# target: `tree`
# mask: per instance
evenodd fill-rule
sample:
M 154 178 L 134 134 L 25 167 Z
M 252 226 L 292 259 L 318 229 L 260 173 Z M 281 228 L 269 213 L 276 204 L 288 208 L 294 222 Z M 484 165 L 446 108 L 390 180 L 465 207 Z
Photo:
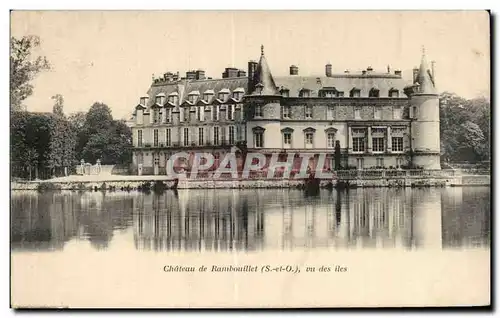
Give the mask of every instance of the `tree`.
M 54 101 L 55 99 L 55 103 L 53 107 L 53 113 L 59 116 L 64 116 L 63 108 L 64 106 L 64 99 L 62 95 L 58 94 L 55 95 L 51 97 Z
M 33 50 L 40 46 L 40 39 L 36 36 L 24 36 L 20 39 L 16 39 L 15 37 L 11 37 L 10 48 L 10 96 L 11 110 L 16 111 L 23 110 L 22 102 L 33 93 L 33 86 L 31 83 L 34 78 L 42 71 L 50 69 L 50 65 L 45 56 L 32 56 Z
M 441 153 L 444 159 L 448 161 L 463 162 L 461 161 L 476 162 L 484 160 L 489 160 L 490 156 L 490 103 L 486 98 L 465 99 L 454 94 L 445 92 L 440 97 L 441 146 Z

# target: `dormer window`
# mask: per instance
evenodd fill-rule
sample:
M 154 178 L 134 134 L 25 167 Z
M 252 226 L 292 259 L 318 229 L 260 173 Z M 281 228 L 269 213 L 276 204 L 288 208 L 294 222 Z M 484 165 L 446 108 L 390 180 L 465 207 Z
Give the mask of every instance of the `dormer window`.
M 399 91 L 396 89 L 391 89 L 389 92 L 389 97 L 394 98 L 398 98 L 399 96 Z
M 244 95 L 244 92 L 239 91 L 235 91 L 234 93 L 233 91 L 232 97 L 233 99 L 238 100 L 238 101 L 242 99 Z
M 325 98 L 332 98 L 337 97 L 337 93 L 336 89 L 323 89 L 319 91 L 319 96 Z
M 173 93 L 168 96 L 168 102 L 172 104 L 177 105 L 178 103 L 178 95 L 177 93 Z
M 373 97 L 378 98 L 379 96 L 379 92 L 381 91 L 377 90 L 379 89 L 373 88 L 369 91 L 369 97 Z
M 140 100 L 140 105 L 145 106 L 146 106 L 148 98 L 149 97 L 141 97 Z
M 283 97 L 289 97 L 289 90 L 287 89 L 282 89 L 281 88 L 280 93 Z
M 209 93 L 205 93 L 203 96 L 203 100 L 208 103 L 211 98 L 213 95 L 214 94 Z
M 218 99 L 222 101 L 225 101 L 227 98 L 229 94 L 230 93 L 220 92 L 218 95 Z
M 191 103 L 195 103 L 196 101 L 197 95 L 193 94 L 189 94 L 191 95 L 188 95 L 188 101 Z
M 350 91 L 350 97 L 357 98 L 361 97 L 360 96 L 360 89 L 354 88 Z
M 302 89 L 299 94 L 299 97 L 306 98 L 310 97 L 311 95 L 311 91 L 308 89 Z
M 264 85 L 261 83 L 259 83 L 255 85 L 255 92 L 258 94 L 262 94 L 263 89 Z

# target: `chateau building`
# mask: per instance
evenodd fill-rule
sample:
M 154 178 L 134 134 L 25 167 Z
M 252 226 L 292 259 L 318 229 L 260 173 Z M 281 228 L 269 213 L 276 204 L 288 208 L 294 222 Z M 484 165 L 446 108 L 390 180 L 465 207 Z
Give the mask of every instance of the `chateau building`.
M 291 65 L 288 76 L 273 77 L 262 47 L 259 62 L 249 61 L 247 71 L 227 67 L 220 79 L 206 78 L 203 70 L 188 71 L 185 77 L 169 72 L 161 78 L 154 79 L 146 97 L 142 97 L 135 109 L 132 128 L 133 136 L 133 165 L 137 174 L 166 174 L 166 164 L 169 157 L 176 152 L 211 152 L 217 160 L 236 147 L 240 165 L 246 152 L 260 152 L 269 156 L 273 153 L 327 153 L 326 169 L 413 168 L 440 169 L 439 102 L 433 75 L 423 54 L 420 67 L 413 69 L 413 83 L 407 83 L 398 69 L 391 73 L 389 65 L 386 72 L 376 72 L 370 67 L 360 73 L 345 72 L 340 74 L 333 74 L 331 64 L 326 64 L 324 76 L 300 76 L 298 66 Z M 335 165 L 336 152 L 340 161 Z

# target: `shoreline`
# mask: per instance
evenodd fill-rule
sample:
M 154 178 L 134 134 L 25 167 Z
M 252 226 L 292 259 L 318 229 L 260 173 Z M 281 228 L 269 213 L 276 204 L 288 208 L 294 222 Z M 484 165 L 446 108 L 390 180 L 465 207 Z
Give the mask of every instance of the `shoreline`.
M 165 176 L 120 176 L 122 178 L 103 178 L 96 180 L 82 178 L 74 180 L 59 180 L 55 179 L 35 181 L 11 181 L 11 191 L 22 190 L 48 190 L 103 191 L 131 191 L 135 190 L 144 191 L 178 189 L 241 189 L 264 188 L 297 188 L 301 189 L 322 188 L 404 187 L 486 186 L 490 185 L 490 175 L 464 175 L 462 176 L 436 177 L 414 177 L 410 176 L 385 178 L 350 178 L 328 179 L 284 179 L 280 178 L 270 179 L 228 179 L 224 180 L 204 179 L 179 179 L 176 186 L 174 180 Z

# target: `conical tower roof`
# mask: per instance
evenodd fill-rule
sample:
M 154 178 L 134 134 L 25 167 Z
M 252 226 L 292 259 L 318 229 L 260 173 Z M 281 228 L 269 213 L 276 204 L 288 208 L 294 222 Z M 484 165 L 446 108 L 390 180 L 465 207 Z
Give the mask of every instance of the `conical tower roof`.
M 255 73 L 253 79 L 255 86 L 252 91 L 251 95 L 279 95 L 278 91 L 266 59 L 264 53 L 264 48 L 262 44 L 261 49 L 261 56 Z
M 437 94 L 436 89 L 434 84 L 434 80 L 428 66 L 425 54 L 425 50 L 423 50 L 422 55 L 422 57 L 417 78 L 417 83 L 419 84 L 419 88 L 418 93 L 421 94 Z

